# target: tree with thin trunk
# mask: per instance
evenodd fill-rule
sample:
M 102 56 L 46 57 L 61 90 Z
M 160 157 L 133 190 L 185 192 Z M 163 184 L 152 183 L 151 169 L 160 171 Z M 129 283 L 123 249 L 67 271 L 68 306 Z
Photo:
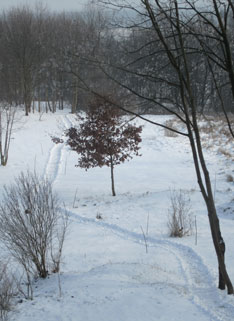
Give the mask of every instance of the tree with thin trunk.
M 7 165 L 8 158 L 11 139 L 12 134 L 14 125 L 16 120 L 15 115 L 16 117 L 16 108 L 7 104 L 2 103 L 0 106 L 0 165 L 5 166 Z
M 114 167 L 130 159 L 134 155 L 140 156 L 139 153 L 139 144 L 141 140 L 140 134 L 142 130 L 142 127 L 131 124 L 122 118 L 118 109 L 114 108 L 109 98 L 108 100 L 96 98 L 90 103 L 89 109 L 85 117 L 81 117 L 81 123 L 78 128 L 74 127 L 69 128 L 65 133 L 67 140 L 66 142 L 72 150 L 76 151 L 80 156 L 77 166 L 86 169 L 107 166 L 111 168 L 111 181 L 112 195 L 116 196 L 114 180 Z M 60 139 L 52 138 L 54 142 L 62 142 Z
M 133 49 L 126 46 L 125 51 L 129 57 L 128 60 L 121 60 L 109 63 L 102 60 L 100 64 L 100 68 L 110 79 L 142 100 L 142 101 L 155 106 L 155 108 L 171 114 L 177 117 L 184 126 L 186 130 L 179 130 L 176 132 L 189 140 L 198 183 L 201 193 L 206 205 L 212 238 L 217 257 L 219 278 L 219 289 L 227 289 L 228 294 L 233 294 L 233 286 L 226 269 L 225 260 L 225 244 L 222 236 L 213 194 L 210 176 L 204 155 L 198 122 L 199 108 L 197 104 L 193 85 L 194 77 L 193 71 L 195 67 L 191 58 L 197 52 L 194 47 L 200 48 L 199 42 L 188 33 L 188 25 L 193 22 L 191 15 L 184 10 L 183 4 L 176 0 L 163 1 L 159 0 L 152 1 L 144 0 L 139 1 L 142 6 L 130 5 L 128 1 L 100 1 L 101 3 L 116 8 L 132 10 L 135 12 L 135 21 L 130 21 L 128 25 L 128 30 L 145 34 L 145 42 Z M 152 84 L 163 83 L 166 95 L 163 101 L 157 91 L 153 88 Z M 136 112 L 127 110 L 132 114 L 138 115 L 140 118 L 153 122 L 145 116 L 140 115 Z M 143 84 L 141 88 L 134 86 L 134 82 L 129 82 L 129 75 L 135 80 L 135 84 Z M 155 124 L 173 131 L 173 128 L 169 128 L 160 122 Z M 158 57 L 163 57 L 162 63 L 157 67 Z M 118 103 L 118 107 L 126 112 L 127 108 Z M 155 69 L 149 63 L 149 61 L 154 62 Z M 191 46 L 191 40 L 193 40 L 193 46 Z M 121 77 L 118 75 L 121 70 Z M 148 86 L 151 90 L 146 90 Z

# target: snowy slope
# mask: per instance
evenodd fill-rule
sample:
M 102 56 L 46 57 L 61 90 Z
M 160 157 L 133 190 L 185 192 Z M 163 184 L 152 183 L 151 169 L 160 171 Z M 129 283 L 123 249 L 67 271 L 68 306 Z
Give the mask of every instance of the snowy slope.
M 185 137 L 164 137 L 164 130 L 149 124 L 138 122 L 143 125 L 141 156 L 115 168 L 116 197 L 111 197 L 110 168 L 97 168 L 86 171 L 74 167 L 78 157 L 64 145 L 53 145 L 49 135 L 61 132 L 62 127 L 67 128 L 75 122 L 73 116 L 64 112 L 56 115 L 43 115 L 41 122 L 38 115 L 31 115 L 14 135 L 12 143 L 7 167 L 0 167 L 0 193 L 4 184 L 8 184 L 22 169 L 36 169 L 38 173 L 51 179 L 56 190 L 68 209 L 71 222 L 68 235 L 65 243 L 61 276 L 62 296 L 59 296 L 58 275 L 51 275 L 47 280 L 38 280 L 34 286 L 34 300 L 18 304 L 10 316 L 11 320 L 24 321 L 40 320 L 55 321 L 97 321 L 109 321 L 204 320 L 225 321 L 234 320 L 234 298 L 217 289 L 217 265 L 210 234 L 206 212 L 196 181 L 189 145 Z M 234 282 L 234 258 L 233 247 L 234 241 L 233 182 L 226 182 L 226 173 L 234 172 L 234 165 L 210 149 L 206 156 L 214 186 L 217 205 L 220 212 L 221 226 L 227 249 L 226 262 L 230 277 Z M 168 209 L 170 202 L 170 189 L 181 189 L 190 192 L 193 213 L 198 225 L 198 242 L 195 246 L 195 235 L 180 239 L 168 238 L 167 221 Z M 149 229 L 147 238 L 148 250 L 147 254 L 142 229 L 146 232 L 147 217 L 149 220 Z M 158 121 L 165 121 L 169 116 L 149 116 Z M 102 220 L 95 219 L 97 214 L 103 216 Z

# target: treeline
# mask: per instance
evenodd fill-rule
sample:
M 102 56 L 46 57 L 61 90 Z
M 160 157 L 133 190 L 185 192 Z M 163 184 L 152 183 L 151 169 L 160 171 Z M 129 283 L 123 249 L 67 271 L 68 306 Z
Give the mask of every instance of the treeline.
M 121 101 L 121 105 L 142 112 L 167 112 L 167 107 L 180 109 L 181 101 L 178 94 L 179 86 L 178 76 L 174 71 L 174 65 L 169 63 L 168 56 L 160 40 L 160 35 L 155 35 L 154 27 L 145 14 L 145 5 L 140 9 L 133 5 L 130 9 L 135 15 L 118 15 L 118 19 L 108 11 L 108 14 L 96 7 L 83 12 L 61 13 L 52 13 L 40 6 L 33 9 L 27 6 L 16 7 L 0 14 L 0 100 L 13 105 L 23 104 L 27 115 L 34 107 L 33 101 L 46 101 L 48 109 L 54 112 L 56 108 L 63 109 L 65 103 L 69 103 L 73 113 L 78 109 L 84 109 L 91 94 L 95 93 L 115 96 L 115 101 Z M 180 11 L 181 16 L 173 18 L 174 29 L 171 28 L 171 21 L 164 16 L 161 20 L 167 39 L 168 51 L 179 53 L 176 58 L 179 63 L 183 64 L 183 51 L 181 47 L 186 48 L 187 64 L 186 69 L 190 76 L 193 92 L 199 112 L 227 111 L 233 111 L 234 76 L 233 67 L 234 44 L 233 19 L 231 8 L 227 13 L 224 5 L 218 1 L 219 8 L 204 12 L 193 5 L 193 1 L 187 1 L 187 8 Z M 183 45 L 182 47 L 176 30 L 178 20 L 183 26 Z
M 90 64 L 82 62 L 80 56 L 92 56 L 99 50 L 100 36 L 104 22 L 104 18 L 97 12 L 92 11 L 79 13 L 61 13 L 57 14 L 49 12 L 42 7 L 37 7 L 35 10 L 27 6 L 21 6 L 2 13 L 0 17 L 0 100 L 15 105 L 25 104 L 26 116 L 30 112 L 33 106 L 33 101 L 44 101 L 48 102 L 48 108 L 54 111 L 56 107 L 62 109 L 65 102 L 69 102 L 74 112 L 79 106 L 82 107 L 85 95 L 80 79 L 84 79 L 89 85 L 96 81 L 96 75 L 95 68 L 90 69 Z

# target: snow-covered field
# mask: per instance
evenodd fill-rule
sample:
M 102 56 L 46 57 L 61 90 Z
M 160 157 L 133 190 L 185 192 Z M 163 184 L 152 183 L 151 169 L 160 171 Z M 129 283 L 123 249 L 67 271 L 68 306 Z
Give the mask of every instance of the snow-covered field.
M 111 197 L 110 168 L 96 168 L 86 171 L 75 167 L 77 155 L 62 144 L 54 145 L 49 135 L 61 132 L 62 127 L 68 128 L 75 120 L 71 114 L 63 112 L 52 115 L 43 115 L 40 121 L 37 114 L 22 118 L 22 126 L 14 133 L 11 145 L 8 165 L 0 168 L 0 199 L 3 185 L 8 184 L 23 170 L 36 169 L 37 173 L 52 180 L 55 189 L 69 212 L 70 225 L 64 248 L 61 279 L 62 296 L 59 296 L 58 275 L 51 275 L 45 280 L 38 280 L 34 285 L 34 300 L 20 302 L 10 314 L 10 320 L 21 321 L 163 321 L 181 320 L 192 321 L 229 321 L 234 320 L 234 298 L 217 289 L 217 263 L 209 229 L 207 214 L 197 184 L 188 142 L 185 137 L 165 137 L 163 129 L 138 120 L 137 123 L 143 124 L 141 156 L 114 168 L 117 197 Z M 215 192 L 215 197 L 220 218 L 222 231 L 226 244 L 226 265 L 231 278 L 234 283 L 234 182 L 227 182 L 226 175 L 231 173 L 234 177 L 234 164 L 222 155 L 218 155 L 210 149 L 206 157 Z M 167 221 L 170 202 L 170 192 L 173 189 L 189 191 L 192 202 L 192 210 L 198 226 L 197 245 L 193 235 L 180 239 L 170 238 L 168 234 Z M 147 219 L 149 228 L 147 238 L 148 252 L 147 254 L 142 229 L 146 232 Z M 166 121 L 169 116 L 149 116 L 158 121 Z M 101 220 L 96 219 L 97 214 L 102 216 Z

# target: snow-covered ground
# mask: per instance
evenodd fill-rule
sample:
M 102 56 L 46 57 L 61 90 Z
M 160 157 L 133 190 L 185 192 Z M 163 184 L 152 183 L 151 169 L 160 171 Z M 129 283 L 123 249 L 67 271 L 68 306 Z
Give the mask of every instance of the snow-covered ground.
M 61 133 L 61 127 L 67 128 L 75 121 L 71 114 L 63 112 L 52 115 L 43 115 L 41 121 L 37 114 L 21 118 L 22 124 L 14 134 L 11 145 L 8 165 L 0 168 L 0 199 L 3 185 L 8 184 L 23 170 L 34 169 L 41 175 L 51 179 L 54 187 L 69 212 L 70 226 L 64 248 L 61 278 L 62 296 L 59 296 L 58 275 L 51 275 L 45 280 L 38 280 L 34 285 L 34 300 L 20 302 L 10 314 L 10 320 L 19 321 L 153 321 L 161 320 L 168 321 L 176 320 L 197 321 L 229 321 L 234 320 L 234 298 L 217 289 L 217 263 L 209 229 L 207 214 L 197 184 L 188 142 L 185 137 L 165 137 L 163 129 L 138 120 L 137 123 L 143 124 L 141 156 L 115 167 L 116 197 L 111 197 L 110 168 L 96 168 L 86 171 L 75 167 L 77 155 L 62 144 L 56 145 L 51 141 L 50 135 Z M 206 157 L 215 192 L 215 197 L 220 218 L 222 231 L 226 244 L 226 266 L 232 280 L 234 282 L 234 182 L 227 182 L 226 175 L 231 173 L 234 177 L 234 164 L 210 149 Z M 192 210 L 198 226 L 197 245 L 193 235 L 180 239 L 170 238 L 168 234 L 167 221 L 170 202 L 170 193 L 172 189 L 189 191 L 192 202 Z M 147 254 L 142 229 L 146 232 L 147 220 L 149 228 L 147 238 L 148 250 Z M 165 122 L 168 116 L 150 116 L 154 120 Z M 96 219 L 97 214 L 101 215 L 101 220 Z

